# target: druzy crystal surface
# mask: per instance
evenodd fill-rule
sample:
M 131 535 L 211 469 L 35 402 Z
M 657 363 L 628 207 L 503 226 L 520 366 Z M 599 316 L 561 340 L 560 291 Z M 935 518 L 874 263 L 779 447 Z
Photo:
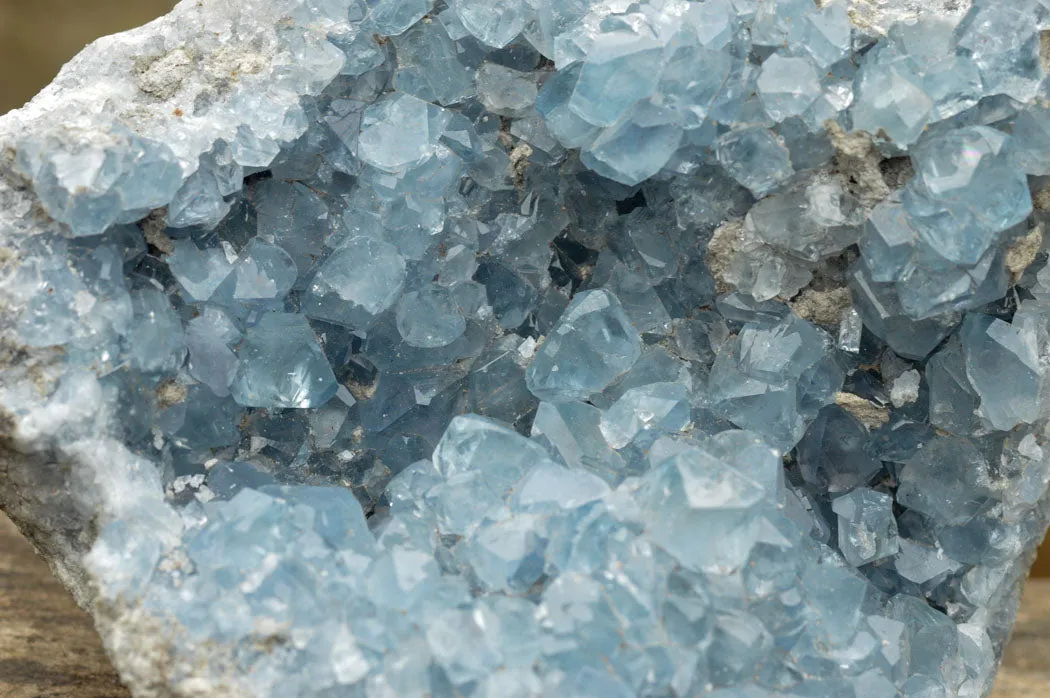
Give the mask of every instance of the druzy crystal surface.
M 91 49 L 31 106 L 0 121 L 0 214 L 3 332 L 0 396 L 0 503 L 32 534 L 85 604 L 93 604 L 108 648 L 132 691 L 141 696 L 773 697 L 982 696 L 990 689 L 1031 552 L 1046 530 L 1050 466 L 1046 369 L 1050 352 L 1050 275 L 1043 239 L 1050 155 L 1050 86 L 1039 47 L 1050 13 L 1045 0 L 940 4 L 830 0 L 454 0 L 187 0 L 163 23 Z M 77 76 L 94 69 L 113 77 L 94 89 Z

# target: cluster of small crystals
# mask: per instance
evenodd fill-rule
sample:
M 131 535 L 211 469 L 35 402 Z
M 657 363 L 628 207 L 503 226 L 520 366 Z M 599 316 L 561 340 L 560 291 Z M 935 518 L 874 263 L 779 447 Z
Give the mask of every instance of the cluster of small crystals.
M 303 99 L 304 133 L 278 150 L 243 129 L 235 143 L 218 142 L 187 180 L 159 145 L 118 133 L 122 156 L 98 160 L 41 148 L 18 154 L 47 211 L 70 231 L 28 241 L 22 273 L 31 298 L 18 330 L 30 346 L 63 346 L 68 367 L 52 407 L 65 410 L 89 382 L 127 444 L 160 466 L 180 527 L 175 548 L 157 533 L 155 511 L 107 525 L 90 558 L 105 594 L 180 623 L 184 648 L 215 642 L 255 694 L 278 696 L 837 696 L 979 696 L 988 688 L 1008 619 L 996 614 L 1022 553 L 1044 532 L 1043 500 L 1050 478 L 1041 364 L 1050 336 L 1050 283 L 1032 199 L 1050 176 L 1050 91 L 1039 56 L 1039 30 L 1050 25 L 1050 8 L 1041 0 L 979 0 L 957 27 L 935 17 L 895 26 L 877 41 L 851 25 L 845 0 L 562 1 L 422 0 L 304 3 L 349 15 L 356 29 L 299 58 L 312 66 L 341 50 L 342 72 L 318 98 Z M 860 129 L 874 136 L 875 187 L 835 140 Z M 806 294 L 827 298 L 853 295 L 837 313 L 797 313 Z

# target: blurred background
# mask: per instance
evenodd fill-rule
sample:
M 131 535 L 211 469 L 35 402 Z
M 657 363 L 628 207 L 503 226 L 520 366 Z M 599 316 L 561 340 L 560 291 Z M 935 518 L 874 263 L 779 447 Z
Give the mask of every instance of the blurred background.
M 80 698 L 128 698 L 103 653 L 89 620 L 75 605 L 13 525 L 0 514 L 0 696 L 7 698 L 73 697 Z M 0 114 L 21 106 L 52 79 L 62 65 L 94 38 L 136 27 L 168 11 L 177 0 L 0 0 Z M 1036 698 L 1050 696 L 1050 639 L 1045 629 L 1050 623 L 1050 580 L 1031 583 L 993 698 Z M 1034 574 L 1050 577 L 1050 545 L 1045 544 Z
M 97 37 L 136 27 L 170 10 L 177 0 L 0 0 L 0 113 L 19 107 L 50 81 L 61 66 L 88 43 Z

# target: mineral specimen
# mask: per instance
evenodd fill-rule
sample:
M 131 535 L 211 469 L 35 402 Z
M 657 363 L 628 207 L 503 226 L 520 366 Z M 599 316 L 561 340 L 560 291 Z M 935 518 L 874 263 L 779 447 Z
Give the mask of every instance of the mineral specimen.
M 1050 17 L 1046 0 L 639 0 L 184 0 L 167 19 L 90 46 L 31 104 L 0 119 L 0 505 L 23 527 L 95 619 L 114 662 L 136 696 L 464 696 L 979 697 L 988 691 L 1016 609 L 1019 584 L 1049 518 L 1050 267 L 1042 247 L 1050 156 L 1050 89 L 1040 48 Z

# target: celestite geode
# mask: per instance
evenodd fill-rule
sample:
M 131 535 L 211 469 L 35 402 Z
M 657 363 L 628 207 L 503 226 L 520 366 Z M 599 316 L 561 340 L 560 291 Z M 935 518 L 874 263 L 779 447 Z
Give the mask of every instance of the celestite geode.
M 92 608 L 113 661 L 136 696 L 582 697 L 861 698 L 980 696 L 988 691 L 1016 609 L 1018 587 L 1048 521 L 1050 278 L 1042 231 L 1050 194 L 1050 90 L 1041 38 L 1050 25 L 1048 0 L 891 0 L 185 0 L 165 19 L 91 45 L 31 104 L 0 119 L 0 504 L 26 530 L 82 604 Z

